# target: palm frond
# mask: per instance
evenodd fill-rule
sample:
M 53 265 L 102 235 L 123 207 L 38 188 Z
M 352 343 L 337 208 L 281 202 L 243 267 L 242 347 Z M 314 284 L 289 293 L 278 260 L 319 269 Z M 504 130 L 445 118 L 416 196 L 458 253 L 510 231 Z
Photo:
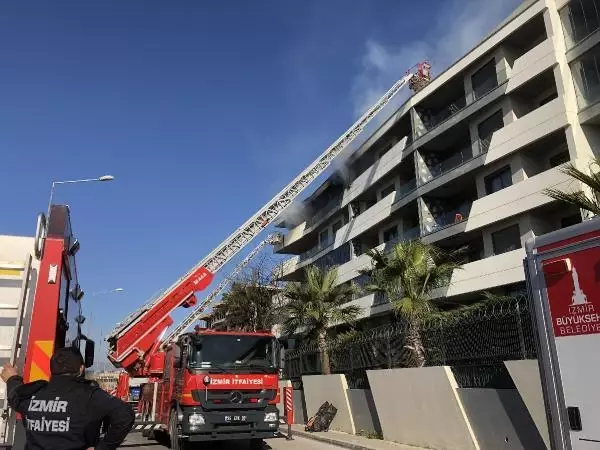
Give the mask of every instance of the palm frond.
M 589 198 L 583 191 L 565 192 L 555 189 L 545 189 L 542 193 L 556 200 L 561 201 L 564 203 L 570 204 L 584 210 L 589 211 L 597 215 L 600 215 L 600 204 L 596 198 Z

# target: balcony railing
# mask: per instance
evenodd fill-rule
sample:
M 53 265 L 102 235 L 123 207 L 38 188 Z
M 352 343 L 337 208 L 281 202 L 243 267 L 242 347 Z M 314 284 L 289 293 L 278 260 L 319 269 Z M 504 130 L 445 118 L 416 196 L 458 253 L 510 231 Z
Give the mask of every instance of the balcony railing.
M 334 210 L 339 209 L 343 198 L 344 196 L 340 195 L 331 199 L 326 205 L 321 208 L 315 213 L 310 216 L 306 221 L 306 227 L 312 226 L 321 220 Z
M 416 178 L 414 178 L 400 185 L 396 201 L 397 201 L 403 198 L 415 190 L 417 186 L 416 182 Z
M 311 258 L 322 251 L 332 246 L 333 245 L 333 241 L 328 241 L 328 242 L 321 244 L 318 245 L 305 252 L 301 253 L 299 256 L 299 262 L 306 260 Z
M 473 201 L 469 201 L 464 203 L 457 208 L 442 214 L 434 216 L 435 223 L 433 226 L 431 231 L 425 233 L 427 234 L 432 233 L 438 231 L 442 229 L 467 220 L 472 206 Z
M 327 270 L 332 267 L 341 265 L 346 263 L 350 261 L 351 257 L 350 242 L 348 242 L 326 254 L 314 262 L 313 265 L 322 269 Z
M 429 116 L 424 124 L 427 130 L 429 130 L 435 127 L 448 119 L 452 116 L 460 111 L 466 107 L 466 97 L 464 96 L 451 103 L 435 114 L 431 116 Z
M 471 147 L 468 146 L 453 154 L 448 158 L 433 166 L 429 167 L 429 171 L 433 178 L 436 178 L 446 173 L 470 160 L 473 158 L 472 153 Z
M 405 232 L 398 236 L 385 242 L 385 249 L 388 250 L 393 246 L 398 243 L 406 242 L 414 240 L 420 238 L 420 225 L 415 227 L 407 230 Z

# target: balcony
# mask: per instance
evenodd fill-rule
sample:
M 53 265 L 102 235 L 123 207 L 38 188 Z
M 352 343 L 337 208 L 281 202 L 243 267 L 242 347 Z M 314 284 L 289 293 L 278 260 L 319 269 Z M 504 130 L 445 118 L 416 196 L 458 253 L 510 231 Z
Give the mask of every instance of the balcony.
M 510 79 L 507 86 L 507 94 L 511 93 L 537 76 L 557 64 L 557 57 L 552 40 L 547 39 L 514 61 L 512 68 Z
M 468 219 L 472 206 L 473 202 L 469 201 L 466 201 L 459 206 L 443 213 L 430 213 L 426 215 L 423 226 L 423 235 L 426 235 L 434 233 L 448 227 L 464 222 Z
M 309 228 L 315 225 L 334 211 L 338 211 L 341 207 L 342 197 L 344 196 L 340 195 L 332 199 L 324 206 L 315 213 L 310 216 L 306 221 L 306 228 Z
M 451 117 L 459 112 L 466 107 L 466 99 L 463 92 L 463 97 L 457 99 L 446 106 L 442 108 L 437 112 L 428 114 L 424 111 L 421 115 L 421 119 L 426 130 L 428 131 L 434 128 L 447 120 Z
M 377 161 L 376 161 L 352 182 L 344 194 L 342 206 L 346 205 L 358 197 L 362 193 L 380 180 L 392 170 L 402 163 L 405 157 L 409 143 L 403 139 L 397 143 Z
M 567 115 L 562 98 L 556 98 L 548 103 L 532 111 L 494 132 L 488 145 L 488 151 L 485 160 L 485 165 L 490 164 L 555 131 L 567 126 L 568 122 Z
M 425 167 L 419 170 L 420 172 L 420 186 L 432 180 L 441 176 L 459 166 L 467 162 L 473 158 L 471 145 L 460 150 L 451 154 L 445 159 L 429 166 L 426 161 L 431 157 L 435 158 L 438 154 L 438 153 L 426 155 L 422 163 Z
M 578 184 L 565 174 L 557 167 L 543 172 L 518 183 L 476 200 L 472 206 L 465 231 L 471 231 L 511 217 L 555 201 L 541 192 L 545 189 L 552 188 L 568 191 L 578 189 Z M 577 160 L 575 165 L 585 170 L 585 164 Z
M 496 287 L 513 284 L 524 281 L 525 276 L 523 268 L 523 260 L 525 256 L 525 250 L 521 248 L 502 254 L 493 256 L 463 265 L 461 269 L 454 271 L 449 285 L 441 288 L 435 289 L 432 293 L 432 298 L 439 298 L 448 297 L 465 294 L 473 292 L 489 290 Z

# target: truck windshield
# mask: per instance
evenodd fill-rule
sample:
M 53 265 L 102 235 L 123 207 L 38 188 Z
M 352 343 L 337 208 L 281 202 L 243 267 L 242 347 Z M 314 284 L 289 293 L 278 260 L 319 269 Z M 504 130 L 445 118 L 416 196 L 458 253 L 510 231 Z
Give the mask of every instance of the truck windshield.
M 196 339 L 190 356 L 189 367 L 197 369 L 224 369 L 228 370 L 242 368 L 266 372 L 276 372 L 275 338 L 264 336 L 240 335 L 217 335 L 209 336 L 203 335 Z

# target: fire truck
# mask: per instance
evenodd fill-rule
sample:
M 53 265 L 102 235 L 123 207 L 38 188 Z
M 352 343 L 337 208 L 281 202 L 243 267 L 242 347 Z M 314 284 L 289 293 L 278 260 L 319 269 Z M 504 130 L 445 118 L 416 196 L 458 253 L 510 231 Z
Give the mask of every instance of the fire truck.
M 168 431 L 174 448 L 180 448 L 188 442 L 203 438 L 197 437 L 210 426 L 210 439 L 255 439 L 269 437 L 268 433 L 263 435 L 261 430 L 276 430 L 279 420 L 276 409 L 271 408 L 278 399 L 277 395 L 271 398 L 278 372 L 278 361 L 271 366 L 266 364 L 266 359 L 260 364 L 248 366 L 244 354 L 235 353 L 258 339 L 275 357 L 280 351 L 275 338 L 267 332 L 259 336 L 237 333 L 212 334 L 207 331 L 185 334 L 186 329 L 199 319 L 209 305 L 216 300 L 216 295 L 210 295 L 199 303 L 195 295 L 210 285 L 216 273 L 241 251 L 270 224 L 316 179 L 328 168 L 333 160 L 345 150 L 371 121 L 406 84 L 415 92 L 423 88 L 430 80 L 430 64 L 420 63 L 412 68 L 344 133 L 280 192 L 187 273 L 165 290 L 159 293 L 117 325 L 107 338 L 109 349 L 108 357 L 115 367 L 124 369 L 130 377 L 148 377 L 152 388 L 145 388 L 144 405 L 152 405 L 152 416 L 157 422 L 143 421 L 135 426 L 141 430 L 160 429 Z M 167 339 L 163 339 L 169 326 L 174 323 L 170 315 L 178 307 L 195 308 Z M 219 340 L 228 341 L 227 354 L 215 360 L 210 348 Z M 239 385 L 241 389 L 223 389 L 227 384 L 228 379 L 231 387 L 245 379 L 248 385 L 254 384 L 264 393 L 246 392 L 244 383 Z M 237 406 L 246 401 L 255 405 L 252 414 Z M 218 408 L 226 409 L 227 401 L 233 402 L 229 407 L 233 414 L 217 412 Z M 215 422 L 219 416 L 223 422 Z M 148 396 L 154 398 L 150 404 Z
M 279 400 L 279 377 L 280 343 L 270 331 L 249 333 L 235 332 L 221 332 L 196 327 L 196 331 L 183 334 L 156 358 L 160 366 L 160 379 L 144 385 L 142 397 L 142 415 L 147 425 L 153 419 L 160 423 L 167 423 L 172 449 L 184 448 L 188 442 L 245 439 L 250 440 L 251 448 L 262 448 L 262 440 L 279 436 L 279 413 L 277 407 Z
M 27 382 L 50 378 L 50 358 L 55 349 L 70 346 L 77 348 L 84 354 L 86 368 L 92 366 L 94 359 L 94 342 L 84 335 L 81 328 L 84 321 L 81 305 L 84 293 L 79 284 L 75 257 L 80 248 L 80 243 L 74 236 L 71 228 L 70 209 L 64 205 L 51 205 L 48 218 L 44 213 L 38 216 L 36 233 L 34 237 L 12 236 L 0 236 L 0 305 L 1 313 L 0 352 L 2 356 L 2 363 L 9 362 L 17 367 Z M 0 446 L 22 449 L 25 443 L 23 426 L 20 417 L 9 409 L 7 401 L 4 383 L 0 383 L 0 393 L 4 405 L 0 423 Z
M 600 391 L 598 385 L 600 371 L 600 218 L 595 218 L 527 241 L 525 267 L 538 336 L 538 356 L 550 438 L 553 450 L 583 450 L 600 448 L 600 429 L 597 424 L 600 417 Z

